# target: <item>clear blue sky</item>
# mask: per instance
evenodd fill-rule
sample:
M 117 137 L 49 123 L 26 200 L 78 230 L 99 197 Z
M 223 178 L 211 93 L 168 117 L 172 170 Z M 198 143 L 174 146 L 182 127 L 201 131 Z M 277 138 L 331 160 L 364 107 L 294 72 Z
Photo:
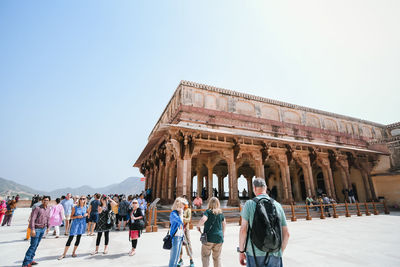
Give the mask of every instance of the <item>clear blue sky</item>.
M 131 167 L 146 144 L 149 134 L 180 80 L 190 80 L 365 119 L 384 124 L 400 121 L 399 89 L 400 81 L 400 1 L 392 1 L 207 1 L 13 1 L 2 0 L 0 7 L 0 176 L 38 189 L 49 190 L 61 187 L 82 185 L 101 186 L 120 181 L 130 176 L 141 176 L 137 169 Z

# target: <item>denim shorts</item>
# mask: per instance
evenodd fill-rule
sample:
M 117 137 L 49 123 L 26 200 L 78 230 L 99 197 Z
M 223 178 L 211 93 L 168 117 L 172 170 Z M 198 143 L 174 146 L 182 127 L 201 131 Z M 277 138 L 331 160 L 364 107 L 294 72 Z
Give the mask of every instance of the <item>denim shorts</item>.
M 283 267 L 282 258 L 271 255 L 270 255 L 266 261 L 265 260 L 265 256 L 259 256 L 253 257 L 255 256 L 249 256 L 246 252 L 247 265 L 245 266 L 250 267 L 255 267 L 257 266 L 255 262 L 255 259 L 257 262 L 259 267 Z
M 97 223 L 99 218 L 99 214 L 97 213 L 91 213 L 89 218 L 89 222 L 92 222 Z

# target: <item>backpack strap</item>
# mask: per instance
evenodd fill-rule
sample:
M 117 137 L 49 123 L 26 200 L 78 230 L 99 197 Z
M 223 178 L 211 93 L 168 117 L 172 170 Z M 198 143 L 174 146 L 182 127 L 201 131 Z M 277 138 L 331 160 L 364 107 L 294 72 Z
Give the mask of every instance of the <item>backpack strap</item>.
M 257 204 L 256 205 L 262 200 L 265 199 L 271 201 L 272 205 L 274 200 L 271 198 L 264 197 L 260 198 L 255 197 L 251 200 L 253 201 Z M 245 252 L 247 249 L 247 244 L 250 232 L 252 231 L 250 224 L 248 222 L 248 229 L 247 233 L 246 242 L 244 250 Z M 253 253 L 253 256 L 255 261 L 256 267 L 259 267 L 256 259 L 256 255 L 255 251 L 254 244 L 251 239 L 251 245 Z M 268 261 L 269 252 L 266 252 L 265 258 L 264 261 L 265 266 Z M 254 222 L 254 217 L 255 213 L 254 211 L 253 218 L 253 224 Z

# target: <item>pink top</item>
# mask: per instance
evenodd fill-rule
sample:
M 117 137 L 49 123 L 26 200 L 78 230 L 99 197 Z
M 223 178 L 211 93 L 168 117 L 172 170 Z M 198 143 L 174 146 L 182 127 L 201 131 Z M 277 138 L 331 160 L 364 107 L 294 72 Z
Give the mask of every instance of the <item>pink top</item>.
M 60 204 L 56 204 L 58 205 L 53 206 L 50 212 L 50 227 L 53 226 L 57 226 L 61 225 L 64 217 L 64 209 L 62 205 Z
M 0 214 L 4 214 L 6 212 L 6 208 L 7 206 L 5 201 L 3 201 L 5 200 L 1 201 L 0 206 Z

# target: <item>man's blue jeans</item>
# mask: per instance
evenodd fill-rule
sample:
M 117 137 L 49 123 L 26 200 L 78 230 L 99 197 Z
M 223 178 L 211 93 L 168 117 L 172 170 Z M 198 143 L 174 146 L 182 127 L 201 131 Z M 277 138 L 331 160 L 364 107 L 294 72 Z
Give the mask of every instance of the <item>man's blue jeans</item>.
M 181 248 L 183 240 L 183 237 L 180 237 L 174 236 L 172 240 L 172 247 L 170 253 L 169 267 L 176 267 L 179 259 Z
M 27 251 L 23 262 L 23 266 L 25 266 L 29 264 L 33 261 L 35 254 L 37 248 L 45 232 L 45 228 L 40 228 L 42 229 L 37 228 L 35 229 L 36 235 L 35 237 L 31 237 L 30 244 L 30 246 Z
M 257 261 L 258 265 L 258 267 L 283 267 L 282 258 L 271 255 L 268 258 L 266 262 L 265 260 L 265 256 L 259 256 L 253 257 L 255 256 L 249 256 L 248 253 L 246 253 L 247 265 L 245 266 L 250 267 L 255 267 L 257 266 L 255 260 Z

